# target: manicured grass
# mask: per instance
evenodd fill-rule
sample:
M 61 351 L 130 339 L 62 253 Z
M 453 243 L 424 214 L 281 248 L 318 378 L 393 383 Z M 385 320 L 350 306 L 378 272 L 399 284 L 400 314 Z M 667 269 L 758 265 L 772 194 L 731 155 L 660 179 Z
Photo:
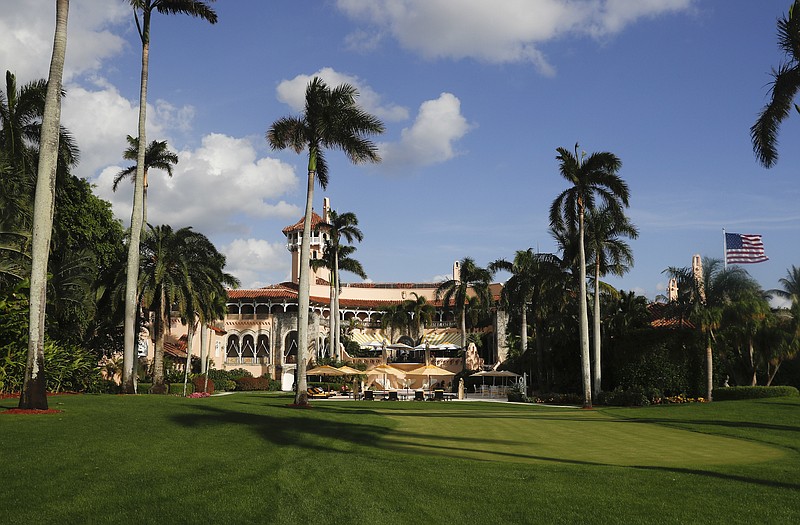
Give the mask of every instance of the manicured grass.
M 153 396 L 58 396 L 50 398 L 50 406 L 64 411 L 53 415 L 0 415 L 4 480 L 0 488 L 0 523 L 376 523 L 385 524 L 448 523 L 800 523 L 800 400 L 787 398 L 627 409 L 609 408 L 592 410 L 485 403 L 342 402 L 318 401 L 310 411 L 288 408 L 290 396 L 239 392 L 228 396 L 199 399 Z M 0 400 L 0 410 L 16 407 L 16 399 Z

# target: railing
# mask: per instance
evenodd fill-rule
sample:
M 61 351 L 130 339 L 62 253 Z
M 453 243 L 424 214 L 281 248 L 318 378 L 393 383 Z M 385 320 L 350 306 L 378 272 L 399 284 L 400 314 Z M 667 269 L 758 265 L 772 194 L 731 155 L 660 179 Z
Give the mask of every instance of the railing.
M 270 361 L 268 357 L 264 356 L 258 357 L 226 357 L 225 364 L 233 364 L 256 365 L 269 365 Z
M 433 328 L 451 328 L 456 326 L 456 321 L 454 320 L 452 321 L 435 321 L 429 324 L 426 324 L 426 327 Z

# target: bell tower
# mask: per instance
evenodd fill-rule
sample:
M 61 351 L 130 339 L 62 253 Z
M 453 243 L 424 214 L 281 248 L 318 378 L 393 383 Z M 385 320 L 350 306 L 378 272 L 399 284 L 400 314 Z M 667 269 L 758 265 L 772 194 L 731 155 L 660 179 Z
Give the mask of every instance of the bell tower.
M 323 218 L 312 210 L 311 219 L 310 260 L 321 259 L 325 248 L 329 240 L 330 227 L 329 223 L 330 201 L 325 197 L 323 207 Z M 292 266 L 291 281 L 299 284 L 300 262 L 300 252 L 302 241 L 304 220 L 302 217 L 298 222 L 290 226 L 285 227 L 282 231 L 287 240 L 287 249 L 292 255 Z M 327 268 L 320 268 L 312 271 L 310 283 L 316 284 L 317 277 L 329 282 L 332 276 Z

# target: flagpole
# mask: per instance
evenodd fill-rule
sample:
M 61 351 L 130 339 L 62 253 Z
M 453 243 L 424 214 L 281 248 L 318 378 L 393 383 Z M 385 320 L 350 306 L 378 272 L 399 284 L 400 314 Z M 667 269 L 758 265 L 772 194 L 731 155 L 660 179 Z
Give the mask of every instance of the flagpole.
M 724 266 L 724 270 L 727 270 L 727 246 L 725 229 L 723 227 L 722 231 L 723 241 L 723 254 Z

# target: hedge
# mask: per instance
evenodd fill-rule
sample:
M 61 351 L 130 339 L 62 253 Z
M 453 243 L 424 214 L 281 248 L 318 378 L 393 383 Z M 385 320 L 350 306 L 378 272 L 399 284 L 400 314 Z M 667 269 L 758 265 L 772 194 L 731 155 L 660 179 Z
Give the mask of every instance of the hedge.
M 739 386 L 735 387 L 727 387 L 713 390 L 713 399 L 717 401 L 732 400 L 753 399 L 777 397 L 795 397 L 800 396 L 800 392 L 797 388 L 790 386 Z

